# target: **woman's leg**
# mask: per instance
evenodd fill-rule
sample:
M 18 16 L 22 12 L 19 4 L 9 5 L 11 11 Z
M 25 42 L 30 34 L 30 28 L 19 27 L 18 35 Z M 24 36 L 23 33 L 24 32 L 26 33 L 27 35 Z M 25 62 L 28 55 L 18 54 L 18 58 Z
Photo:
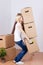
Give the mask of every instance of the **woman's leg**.
M 27 53 L 27 48 L 23 41 L 22 40 L 16 43 L 17 44 L 22 48 L 22 51 L 16 56 L 15 61 L 17 62 L 21 60 L 23 56 Z

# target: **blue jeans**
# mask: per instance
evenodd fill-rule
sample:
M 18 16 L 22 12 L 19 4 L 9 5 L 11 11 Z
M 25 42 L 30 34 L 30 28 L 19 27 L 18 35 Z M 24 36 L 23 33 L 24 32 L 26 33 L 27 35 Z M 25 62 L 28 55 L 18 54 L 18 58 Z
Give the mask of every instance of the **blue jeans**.
M 28 51 L 26 46 L 22 40 L 15 43 L 18 44 L 22 49 L 22 51 L 16 56 L 14 60 L 17 62 L 20 61 L 27 52 Z

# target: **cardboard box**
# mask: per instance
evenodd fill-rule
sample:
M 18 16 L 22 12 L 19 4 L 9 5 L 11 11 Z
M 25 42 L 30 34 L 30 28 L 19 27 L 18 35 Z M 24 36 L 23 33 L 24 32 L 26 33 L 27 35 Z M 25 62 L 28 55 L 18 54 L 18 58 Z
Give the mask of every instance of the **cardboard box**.
M 6 52 L 7 54 L 5 58 L 7 60 L 13 60 L 16 56 L 16 48 L 12 47 L 7 49 L 6 48 Z
M 34 16 L 33 18 L 32 8 L 30 7 L 26 7 L 27 8 L 23 8 L 21 11 L 24 21 L 24 23 L 27 23 L 34 22 Z
M 26 39 L 25 43 L 26 41 L 27 50 L 28 48 L 29 54 L 31 54 L 37 52 L 39 52 L 38 43 L 37 45 L 37 40 L 35 38 L 31 38 L 33 39 L 30 39 L 30 44 Z
M 14 35 L 13 34 L 10 34 L 6 35 L 0 35 L 0 48 L 4 47 L 2 48 L 8 48 L 14 46 Z
M 29 38 L 32 38 L 37 36 L 36 27 L 35 28 L 35 23 L 31 23 L 27 24 L 24 24 L 25 30 L 26 33 Z

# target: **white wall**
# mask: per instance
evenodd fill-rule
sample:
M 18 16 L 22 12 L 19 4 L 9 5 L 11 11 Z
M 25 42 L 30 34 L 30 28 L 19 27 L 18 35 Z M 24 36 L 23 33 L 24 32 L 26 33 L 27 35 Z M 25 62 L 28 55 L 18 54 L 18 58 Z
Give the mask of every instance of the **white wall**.
M 9 34 L 11 30 L 11 0 L 0 0 L 0 35 L 3 34 L 7 34 L 8 33 Z
M 37 36 L 38 44 L 41 52 L 42 50 L 43 52 L 43 0 L 12 0 L 11 3 L 11 17 L 12 15 L 11 22 L 12 22 L 11 25 L 11 30 L 14 23 L 16 14 L 16 13 L 20 12 L 21 9 L 25 7 L 32 7 L 33 11 L 34 18 L 36 25 L 37 32 L 38 38 Z

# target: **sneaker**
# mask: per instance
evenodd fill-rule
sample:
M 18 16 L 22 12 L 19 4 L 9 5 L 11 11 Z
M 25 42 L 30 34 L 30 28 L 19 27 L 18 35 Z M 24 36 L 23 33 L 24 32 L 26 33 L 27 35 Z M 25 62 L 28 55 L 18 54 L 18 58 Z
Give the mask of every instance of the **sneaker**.
M 15 62 L 17 61 L 13 60 L 14 63 L 17 63 Z
M 21 64 L 24 64 L 24 62 L 20 61 L 15 63 L 19 65 Z

